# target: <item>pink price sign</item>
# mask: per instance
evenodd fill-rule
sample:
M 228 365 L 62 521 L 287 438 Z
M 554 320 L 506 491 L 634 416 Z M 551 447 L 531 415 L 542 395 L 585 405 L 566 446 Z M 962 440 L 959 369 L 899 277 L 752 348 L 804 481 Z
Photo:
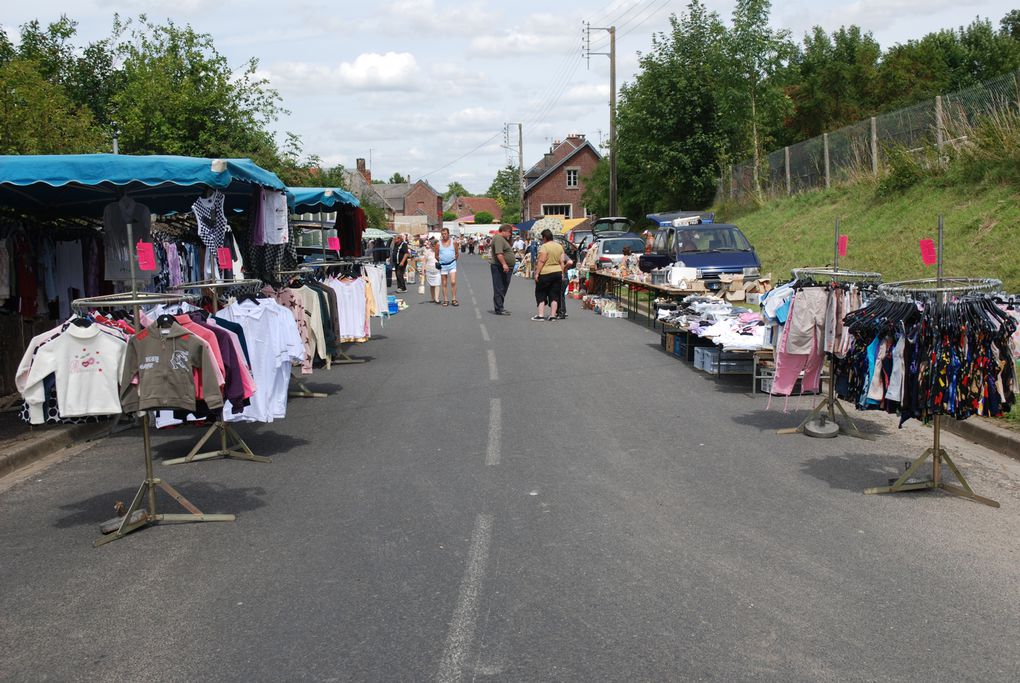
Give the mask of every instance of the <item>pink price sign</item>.
M 230 249 L 226 247 L 219 247 L 217 250 L 217 257 L 219 269 L 224 270 L 232 271 L 232 263 L 233 265 L 232 255 Z
M 919 239 L 919 245 L 923 264 L 927 266 L 935 265 L 938 259 L 934 241 L 930 239 Z
M 139 269 L 143 271 L 153 271 L 157 270 L 155 253 L 153 243 L 139 241 L 136 245 L 136 251 Z
M 335 236 L 327 237 L 327 249 L 332 250 L 339 252 L 341 249 L 339 238 Z
M 840 235 L 838 239 L 837 246 L 837 252 L 840 257 L 844 257 L 847 255 L 848 237 L 847 235 Z

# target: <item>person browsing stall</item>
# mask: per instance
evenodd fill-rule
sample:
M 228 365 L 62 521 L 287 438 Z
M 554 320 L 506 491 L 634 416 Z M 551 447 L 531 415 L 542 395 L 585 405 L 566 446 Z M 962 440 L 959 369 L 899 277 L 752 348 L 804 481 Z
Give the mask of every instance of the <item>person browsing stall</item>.
M 552 321 L 556 319 L 563 278 L 563 269 L 568 260 L 562 247 L 559 243 L 554 241 L 552 233 L 548 228 L 541 232 L 543 243 L 538 251 L 535 278 L 535 292 L 537 307 L 537 313 L 531 320 L 538 321 Z M 546 306 L 549 306 L 550 314 L 547 319 L 544 315 Z

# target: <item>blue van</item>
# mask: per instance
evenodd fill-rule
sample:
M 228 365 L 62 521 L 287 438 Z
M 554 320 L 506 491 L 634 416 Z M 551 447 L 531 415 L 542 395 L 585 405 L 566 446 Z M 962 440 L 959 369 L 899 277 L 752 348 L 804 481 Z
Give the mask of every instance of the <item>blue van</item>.
M 748 278 L 757 278 L 760 274 L 761 263 L 753 247 L 737 226 L 729 224 L 696 222 L 696 216 L 688 220 L 678 219 L 670 227 L 660 227 L 655 235 L 651 253 L 639 256 L 639 268 L 645 272 L 674 264 L 699 269 L 699 279 L 703 279 L 707 288 L 711 290 L 721 289 L 719 276 L 723 274 L 741 274 Z

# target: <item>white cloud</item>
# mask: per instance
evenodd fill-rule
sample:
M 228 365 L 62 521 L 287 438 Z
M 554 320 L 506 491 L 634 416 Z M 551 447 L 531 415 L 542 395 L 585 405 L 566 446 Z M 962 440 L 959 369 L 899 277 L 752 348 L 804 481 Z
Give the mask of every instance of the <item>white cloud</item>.
M 470 107 L 461 110 L 449 116 L 447 123 L 450 127 L 455 129 L 476 128 L 480 126 L 491 127 L 494 125 L 502 126 L 502 116 L 501 112 L 495 110 L 478 107 Z
M 413 91 L 423 87 L 418 79 L 421 71 L 413 54 L 388 52 L 384 54 L 372 53 L 363 53 L 351 62 L 343 62 L 336 66 L 305 62 L 282 62 L 259 72 L 263 76 L 267 77 L 274 86 L 282 90 L 299 91 L 335 91 L 339 90 L 380 91 Z
M 461 37 L 485 30 L 498 23 L 498 15 L 488 9 L 487 3 L 476 1 L 463 1 L 447 3 L 442 7 L 434 0 L 395 0 L 382 6 L 380 14 L 386 17 L 386 25 L 391 28 L 394 24 L 418 34 L 424 31 L 432 35 L 457 36 Z
M 602 84 L 587 84 L 575 85 L 568 90 L 561 101 L 568 104 L 592 104 L 608 102 L 610 91 L 608 83 Z
M 480 35 L 472 38 L 468 46 L 468 53 L 476 56 L 499 57 L 514 57 L 524 54 L 539 54 L 551 52 L 562 54 L 573 45 L 580 51 L 580 40 L 578 35 L 566 32 L 551 35 L 532 31 L 523 31 L 511 29 L 501 34 Z

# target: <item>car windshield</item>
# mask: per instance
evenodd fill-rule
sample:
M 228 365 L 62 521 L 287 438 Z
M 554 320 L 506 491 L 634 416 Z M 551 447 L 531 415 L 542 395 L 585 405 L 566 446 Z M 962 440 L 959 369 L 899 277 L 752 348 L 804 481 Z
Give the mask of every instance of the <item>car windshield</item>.
M 751 251 L 751 245 L 743 234 L 736 228 L 731 226 L 706 228 L 705 226 L 699 226 L 677 231 L 676 237 L 677 251 L 682 252 L 739 251 Z
M 572 234 L 572 240 L 574 244 L 578 244 L 585 238 L 591 236 L 591 231 L 581 230 L 575 230 Z
M 593 227 L 594 232 L 600 233 L 604 233 L 608 231 L 618 231 L 627 232 L 631 226 L 631 220 L 624 218 L 618 218 L 620 219 L 608 220 L 600 220 L 595 223 Z
M 644 241 L 640 238 L 614 238 L 601 241 L 601 252 L 604 254 L 622 254 L 624 247 L 630 247 L 632 253 L 641 253 L 644 248 Z

